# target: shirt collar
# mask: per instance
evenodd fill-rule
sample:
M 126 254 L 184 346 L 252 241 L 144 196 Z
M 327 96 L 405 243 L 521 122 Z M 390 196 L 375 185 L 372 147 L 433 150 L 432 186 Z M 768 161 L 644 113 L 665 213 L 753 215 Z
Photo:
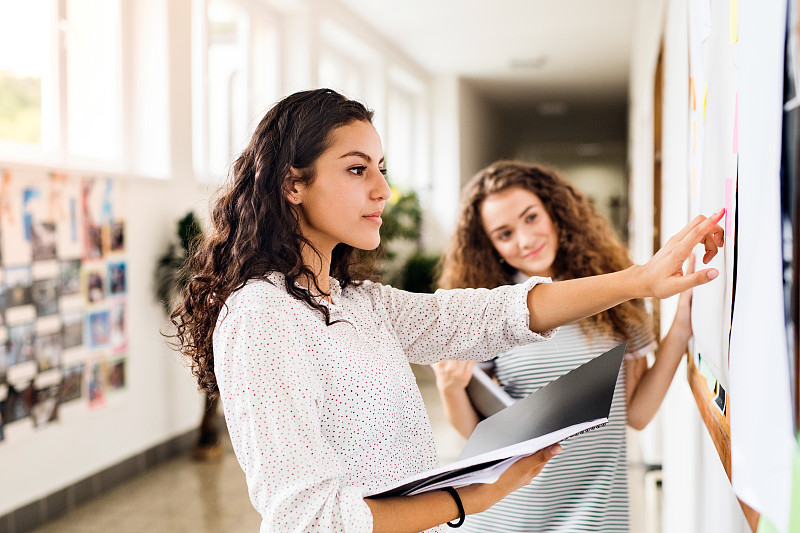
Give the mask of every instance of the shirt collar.
M 334 305 L 338 305 L 341 300 L 341 292 L 342 294 L 341 286 L 338 280 L 330 276 L 330 294 Z M 273 271 L 267 275 L 267 280 L 271 282 L 276 286 L 285 290 L 285 276 L 282 272 Z M 323 298 L 318 298 L 323 305 L 328 305 L 331 303 Z M 312 289 L 311 294 L 318 297 L 318 296 Z M 303 288 L 301 284 L 295 283 L 296 286 Z

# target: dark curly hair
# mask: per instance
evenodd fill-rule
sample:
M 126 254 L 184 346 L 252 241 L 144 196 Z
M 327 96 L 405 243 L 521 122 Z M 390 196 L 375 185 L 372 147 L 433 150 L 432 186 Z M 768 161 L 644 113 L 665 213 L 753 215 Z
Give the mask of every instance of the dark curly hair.
M 314 298 L 311 292 L 294 283 L 299 279 L 316 279 L 309 267 L 304 264 L 301 251 L 304 246 L 315 247 L 302 235 L 297 213 L 287 199 L 287 192 L 293 184 L 314 182 L 315 162 L 330 145 L 331 135 L 335 129 L 357 121 L 372 122 L 373 113 L 360 103 L 349 99 L 329 89 L 318 89 L 295 93 L 278 102 L 260 121 L 249 144 L 234 163 L 227 184 L 218 194 L 211 211 L 210 229 L 199 243 L 186 267 L 189 271 L 189 281 L 183 292 L 182 300 L 171 315 L 171 320 L 177 329 L 175 335 L 177 348 L 189 359 L 200 388 L 213 396 L 218 394 L 212 339 L 217 319 L 226 299 L 250 279 L 263 279 L 273 271 L 285 275 L 285 288 L 289 294 L 321 313 L 326 323 L 331 324 L 329 311 Z M 340 243 L 332 252 L 330 274 L 339 280 L 342 288 L 372 276 L 373 256 Z M 291 168 L 299 172 L 299 177 L 290 177 Z M 315 285 L 316 294 L 327 294 Z
M 583 195 L 552 170 L 538 165 L 519 161 L 498 161 L 478 172 L 464 188 L 457 228 L 440 266 L 441 274 L 437 284 L 442 288 L 491 288 L 511 283 L 516 270 L 501 259 L 483 227 L 480 211 L 481 205 L 488 196 L 516 187 L 530 191 L 540 199 L 555 228 L 558 239 L 556 255 L 552 267 L 556 278 L 566 280 L 614 272 L 629 267 L 632 263 L 627 250 L 616 237 L 606 218 L 599 214 Z M 582 328 L 593 323 L 623 339 L 629 339 L 633 332 L 650 320 L 642 299 L 625 302 L 582 321 Z

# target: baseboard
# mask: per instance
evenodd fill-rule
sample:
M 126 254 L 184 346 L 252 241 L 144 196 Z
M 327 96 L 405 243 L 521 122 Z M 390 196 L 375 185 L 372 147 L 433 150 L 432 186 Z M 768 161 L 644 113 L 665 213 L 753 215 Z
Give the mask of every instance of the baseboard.
M 174 457 L 189 451 L 197 442 L 199 432 L 195 429 L 161 443 L 56 492 L 10 512 L 0 517 L 0 532 L 15 533 L 24 533 L 37 528 L 63 515 L 88 501 Z

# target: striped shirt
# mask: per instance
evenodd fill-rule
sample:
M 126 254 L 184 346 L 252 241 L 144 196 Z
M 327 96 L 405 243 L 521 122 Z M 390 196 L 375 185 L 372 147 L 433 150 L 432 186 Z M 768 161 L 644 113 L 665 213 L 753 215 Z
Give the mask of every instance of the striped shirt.
M 514 492 L 483 513 L 470 515 L 461 529 L 467 532 L 534 532 L 538 533 L 629 532 L 628 492 L 626 456 L 626 405 L 624 364 L 618 378 L 608 425 L 579 435 L 562 442 L 563 451 L 548 463 L 532 483 Z M 618 339 L 594 326 L 588 337 L 577 323 L 561 327 L 557 337 L 552 340 L 516 348 L 502 354 L 494 360 L 496 377 L 512 397 L 521 398 L 618 344 Z M 644 356 L 655 347 L 652 327 L 642 327 L 627 344 L 626 360 Z

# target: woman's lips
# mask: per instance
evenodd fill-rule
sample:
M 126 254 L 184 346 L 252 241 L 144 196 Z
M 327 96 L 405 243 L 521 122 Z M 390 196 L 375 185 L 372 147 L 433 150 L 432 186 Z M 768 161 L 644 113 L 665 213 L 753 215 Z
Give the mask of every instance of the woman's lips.
M 364 215 L 363 218 L 365 218 L 377 223 L 380 224 L 382 223 L 382 218 L 381 220 L 380 216 L 382 212 L 379 211 L 368 215 Z
M 547 243 L 544 243 L 540 245 L 540 246 L 533 250 L 525 254 L 523 257 L 527 259 L 535 256 L 539 254 L 544 248 L 546 244 Z

